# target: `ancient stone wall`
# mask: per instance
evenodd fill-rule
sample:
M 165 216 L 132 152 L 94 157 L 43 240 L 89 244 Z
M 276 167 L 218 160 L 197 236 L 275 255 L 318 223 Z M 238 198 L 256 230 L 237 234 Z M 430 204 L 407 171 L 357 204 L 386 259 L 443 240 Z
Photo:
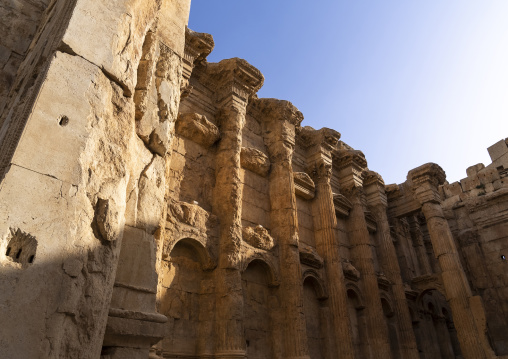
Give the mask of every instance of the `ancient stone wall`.
M 508 355 L 507 294 L 507 143 L 504 139 L 489 148 L 493 164 L 470 166 L 465 179 L 449 185 L 440 166 L 429 163 L 410 171 L 406 183 L 386 186 L 380 175 L 368 169 L 366 155 L 341 141 L 338 131 L 302 126 L 303 115 L 288 101 L 256 97 L 265 78 L 245 60 L 236 58 L 210 63 L 205 59 L 214 47 L 213 36 L 186 29 L 190 0 L 116 0 L 112 2 L 54 0 L 48 3 L 23 1 L 0 6 L 9 19 L 5 24 L 14 35 L 0 40 L 1 81 L 9 83 L 0 96 L 0 170 L 0 345 L 3 355 L 10 358 L 310 358 L 315 359 L 358 358 L 494 358 Z

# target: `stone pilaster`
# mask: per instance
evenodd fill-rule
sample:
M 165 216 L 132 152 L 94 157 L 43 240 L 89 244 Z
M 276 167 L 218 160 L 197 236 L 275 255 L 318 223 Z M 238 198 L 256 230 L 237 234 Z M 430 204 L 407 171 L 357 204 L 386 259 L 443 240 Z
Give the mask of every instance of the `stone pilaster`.
M 324 260 L 329 296 L 329 302 L 333 337 L 332 341 L 334 357 L 354 359 L 354 350 L 352 338 L 351 324 L 348 312 L 346 285 L 339 250 L 338 239 L 336 235 L 337 220 L 333 200 L 333 194 L 330 182 L 332 164 L 331 151 L 337 144 L 340 134 L 325 128 L 318 131 L 307 129 L 303 135 L 308 137 L 311 145 L 307 152 L 312 161 L 309 165 L 309 169 L 313 176 L 316 186 L 316 194 L 313 203 L 315 240 L 318 253 Z
M 245 343 L 243 329 L 243 299 L 240 268 L 240 251 L 242 236 L 241 209 L 242 195 L 242 184 L 240 178 L 240 157 L 242 145 L 242 132 L 245 122 L 246 107 L 250 96 L 262 86 L 263 80 L 262 74 L 244 60 L 235 58 L 222 61 L 216 64 L 210 64 L 207 69 L 211 80 L 216 87 L 216 98 L 218 110 L 217 120 L 221 133 L 221 139 L 218 143 L 216 159 L 216 180 L 213 210 L 220 220 L 219 257 L 219 265 L 215 272 L 216 297 L 216 358 L 245 358 Z
M 442 270 L 442 277 L 445 290 L 446 298 L 450 305 L 463 356 L 467 359 L 489 358 L 493 355 L 486 340 L 485 333 L 480 333 L 476 325 L 477 314 L 471 304 L 475 302 L 472 295 L 470 287 L 461 264 L 457 250 L 447 221 L 444 216 L 440 203 L 440 197 L 438 193 L 438 185 L 443 184 L 445 179 L 445 173 L 438 165 L 429 163 L 412 170 L 408 174 L 408 180 L 411 184 L 416 198 L 422 205 L 422 210 L 426 220 L 433 248 Z
M 378 284 L 378 279 L 374 264 L 375 260 L 366 220 L 363 199 L 363 178 L 362 173 L 365 169 L 367 164 L 364 155 L 360 151 L 348 150 L 341 150 L 336 152 L 338 174 L 342 192 L 350 201 L 352 205 L 348 221 L 349 233 L 349 238 L 351 246 L 351 257 L 354 265 L 361 274 L 360 282 L 363 288 L 365 297 L 365 303 L 367 310 L 367 324 L 369 335 L 369 344 L 371 353 L 380 358 L 391 358 L 391 353 L 388 335 L 388 330 L 383 312 Z
M 390 228 L 387 216 L 387 199 L 382 178 L 375 172 L 370 171 L 365 174 L 364 187 L 367 203 L 373 214 L 376 219 L 377 225 L 377 230 L 379 261 L 385 275 L 392 283 L 392 290 L 394 298 L 394 308 L 397 316 L 399 329 L 399 345 L 402 358 L 419 358 L 415 336 L 413 330 L 412 325 L 399 265 L 397 255 L 390 232 Z
M 309 358 L 306 328 L 303 305 L 303 293 L 299 249 L 297 210 L 292 165 L 292 158 L 295 141 L 295 127 L 300 125 L 304 117 L 290 102 L 271 99 L 260 99 L 255 101 L 255 105 L 263 115 L 263 126 L 264 140 L 268 150 L 271 162 L 270 183 L 270 202 L 271 206 L 270 219 L 272 236 L 278 241 L 280 253 L 281 299 L 285 319 L 284 328 L 284 357 L 293 359 L 300 358 Z

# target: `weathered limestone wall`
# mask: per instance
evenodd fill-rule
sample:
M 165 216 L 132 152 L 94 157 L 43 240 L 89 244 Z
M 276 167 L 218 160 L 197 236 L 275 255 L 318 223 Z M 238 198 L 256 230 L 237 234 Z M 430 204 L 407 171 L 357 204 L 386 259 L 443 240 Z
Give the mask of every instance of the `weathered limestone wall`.
M 238 57 L 211 64 L 205 60 L 215 45 L 211 36 L 186 29 L 191 0 L 116 0 L 111 2 L 54 0 L 50 2 L 18 1 L 0 6 L 7 20 L 1 24 L 10 35 L 0 39 L 0 80 L 7 84 L 0 93 L 0 345 L 3 357 L 16 358 L 268 358 L 287 359 L 380 358 L 494 358 L 508 355 L 507 291 L 508 221 L 507 142 L 503 139 L 489 148 L 493 164 L 470 166 L 465 179 L 449 184 L 441 167 L 430 163 L 409 171 L 406 183 L 386 186 L 380 175 L 369 170 L 364 154 L 341 141 L 338 131 L 300 126 L 304 116 L 290 102 L 256 97 L 264 79 L 260 71 Z
M 104 4 L 86 0 L 70 1 L 51 1 L 44 14 L 32 17 L 33 24 L 27 23 L 26 39 L 35 36 L 31 47 L 26 51 L 24 36 L 16 35 L 23 49 L 11 49 L 23 57 L 9 94 L 7 107 L 0 112 L 1 181 L 0 186 L 0 264 L 2 272 L 0 287 L 0 339 L 3 356 L 11 358 L 61 357 L 86 358 L 109 357 L 146 357 L 150 346 L 162 337 L 161 324 L 166 318 L 155 313 L 157 244 L 154 236 L 164 213 L 166 159 L 160 148 L 169 147 L 179 102 L 184 33 L 190 1 L 165 1 L 163 7 L 159 1 L 112 1 Z M 143 50 L 147 37 L 165 35 L 156 28 L 157 20 L 175 23 L 168 28 L 171 48 L 155 39 L 160 49 L 158 76 L 158 106 L 166 106 L 162 119 L 155 115 L 162 128 L 147 144 L 135 122 L 140 103 L 133 93 L 143 89 L 143 70 L 139 60 L 154 63 L 154 58 L 148 59 Z M 24 13 L 32 3 L 14 2 L 14 10 Z M 17 26 L 15 14 L 11 12 L 5 26 Z M 107 46 L 96 46 L 98 37 Z

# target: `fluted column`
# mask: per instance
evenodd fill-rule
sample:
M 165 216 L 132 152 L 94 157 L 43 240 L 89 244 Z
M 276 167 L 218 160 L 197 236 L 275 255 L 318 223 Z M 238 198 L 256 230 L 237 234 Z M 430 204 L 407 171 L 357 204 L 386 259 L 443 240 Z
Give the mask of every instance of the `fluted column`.
M 240 267 L 240 253 L 242 237 L 241 210 L 242 192 L 243 188 L 240 176 L 240 156 L 242 145 L 242 132 L 245 122 L 246 108 L 250 95 L 259 89 L 263 82 L 263 78 L 259 71 L 243 60 L 237 58 L 222 61 L 216 64 L 210 64 L 207 69 L 213 84 L 217 85 L 216 95 L 219 110 L 217 120 L 221 133 L 221 139 L 218 144 L 215 164 L 216 168 L 216 182 L 214 193 L 213 211 L 219 219 L 220 223 L 219 248 L 219 264 L 214 274 L 216 297 L 215 330 L 216 338 L 216 348 L 215 357 L 219 359 L 226 358 L 245 358 L 245 343 L 243 325 L 243 298 Z
M 355 355 L 351 325 L 348 310 L 346 284 L 339 249 L 339 242 L 336 236 L 337 219 L 334 205 L 332 188 L 330 183 L 332 163 L 331 150 L 335 147 L 340 136 L 338 132 L 325 128 L 318 131 L 307 129 L 306 137 L 312 142 L 308 150 L 308 155 L 312 162 L 309 165 L 309 170 L 312 174 L 316 187 L 316 192 L 313 204 L 313 214 L 314 230 L 317 252 L 324 260 L 327 284 L 329 295 L 328 299 L 331 317 L 333 338 L 331 342 L 332 346 L 333 357 L 354 359 Z
M 365 212 L 362 199 L 363 195 L 363 182 L 362 173 L 367 165 L 364 155 L 360 151 L 342 150 L 337 153 L 339 176 L 342 193 L 348 198 L 352 205 L 348 222 L 351 249 L 350 251 L 353 263 L 361 275 L 360 281 L 364 291 L 365 304 L 367 309 L 367 322 L 369 337 L 369 346 L 374 357 L 383 358 L 392 358 L 390 347 L 387 326 L 382 307 L 377 276 L 374 265 L 375 259 L 365 217 Z
M 485 345 L 485 338 L 481 338 L 475 323 L 475 316 L 470 306 L 472 295 L 470 287 L 461 264 L 457 250 L 447 221 L 444 216 L 440 203 L 440 198 L 436 187 L 445 181 L 444 171 L 436 164 L 426 164 L 409 172 L 408 179 L 411 183 L 416 197 L 422 205 L 422 210 L 427 222 L 430 237 L 435 255 L 438 259 L 442 272 L 442 277 L 447 299 L 451 307 L 453 319 L 457 331 L 463 357 L 467 359 L 478 359 L 491 357 L 493 355 Z
M 368 205 L 376 219 L 377 225 L 378 250 L 380 263 L 384 273 L 388 279 L 392 282 L 392 290 L 394 298 L 394 308 L 397 316 L 399 329 L 399 345 L 402 358 L 408 358 L 419 359 L 418 351 L 409 311 L 397 256 L 397 255 L 390 232 L 390 228 L 387 216 L 387 200 L 384 187 L 384 183 L 381 177 L 375 172 L 368 172 L 364 181 L 364 187 Z
M 295 127 L 303 120 L 303 116 L 290 102 L 271 99 L 261 99 L 256 101 L 255 105 L 263 113 L 263 124 L 264 140 L 268 150 L 271 163 L 270 182 L 269 188 L 271 209 L 270 214 L 271 234 L 279 243 L 281 287 L 280 285 L 281 301 L 285 316 L 284 335 L 284 357 L 290 359 L 305 358 L 309 359 L 306 326 L 303 304 L 303 290 L 298 246 L 299 240 L 296 200 L 292 166 L 292 158 L 295 141 Z

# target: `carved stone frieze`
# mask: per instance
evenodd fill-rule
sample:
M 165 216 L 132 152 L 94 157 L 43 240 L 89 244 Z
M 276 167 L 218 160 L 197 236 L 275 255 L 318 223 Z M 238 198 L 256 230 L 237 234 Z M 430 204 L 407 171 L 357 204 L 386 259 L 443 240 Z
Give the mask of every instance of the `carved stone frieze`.
M 274 239 L 270 235 L 268 231 L 260 225 L 253 227 L 244 227 L 242 231 L 242 237 L 244 241 L 253 247 L 264 250 L 268 251 L 272 249 L 275 245 Z
M 268 157 L 262 152 L 254 148 L 246 147 L 242 147 L 240 159 L 242 167 L 251 171 L 265 178 L 268 174 L 270 169 L 270 162 Z
M 295 186 L 295 191 L 296 195 L 306 200 L 313 199 L 315 195 L 315 185 L 313 181 L 307 173 L 303 172 L 294 172 L 293 174 Z
M 352 209 L 352 205 L 351 203 L 344 195 L 340 194 L 333 194 L 333 200 L 335 208 L 335 211 L 336 215 L 343 217 L 348 217 L 351 209 Z

